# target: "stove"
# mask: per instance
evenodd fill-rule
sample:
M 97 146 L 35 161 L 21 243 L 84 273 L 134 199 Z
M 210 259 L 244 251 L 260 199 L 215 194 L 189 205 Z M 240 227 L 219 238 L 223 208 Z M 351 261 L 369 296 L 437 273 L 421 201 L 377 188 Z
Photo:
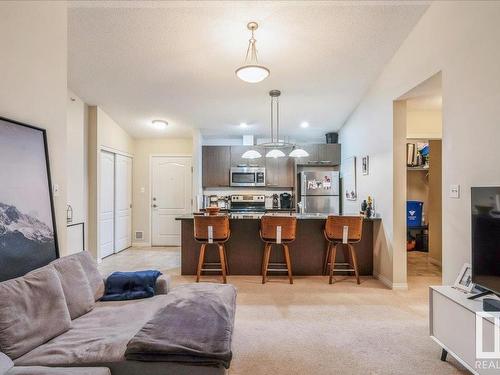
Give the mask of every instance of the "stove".
M 265 206 L 265 195 L 232 195 L 230 199 L 231 199 L 231 207 L 230 212 L 239 213 L 263 213 L 266 211 Z

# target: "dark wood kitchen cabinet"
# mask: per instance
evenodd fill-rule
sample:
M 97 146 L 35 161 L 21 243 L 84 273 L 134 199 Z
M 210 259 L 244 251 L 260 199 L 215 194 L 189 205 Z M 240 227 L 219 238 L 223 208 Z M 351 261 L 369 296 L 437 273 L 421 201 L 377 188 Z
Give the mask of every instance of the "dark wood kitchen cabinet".
M 340 144 L 318 144 L 318 158 L 319 162 L 326 162 L 331 165 L 339 165 L 341 160 L 341 148 Z
M 341 161 L 341 144 L 306 144 L 304 145 L 297 145 L 297 147 L 300 147 L 309 153 L 309 157 L 297 158 L 297 165 L 339 165 Z
M 231 146 L 202 146 L 202 179 L 203 187 L 230 187 L 230 182 L 231 152 Z
M 239 165 L 251 166 L 260 167 L 265 167 L 266 163 L 265 158 L 265 151 L 263 147 L 253 146 L 231 146 L 231 167 L 235 167 Z M 258 151 L 262 156 L 261 158 L 253 159 L 245 159 L 241 157 L 243 153 L 252 149 Z
M 275 158 L 265 158 L 266 168 L 266 187 L 294 188 L 295 165 L 295 161 L 294 158 L 286 156 L 287 157 Z M 291 149 L 289 150 L 283 150 L 287 156 Z

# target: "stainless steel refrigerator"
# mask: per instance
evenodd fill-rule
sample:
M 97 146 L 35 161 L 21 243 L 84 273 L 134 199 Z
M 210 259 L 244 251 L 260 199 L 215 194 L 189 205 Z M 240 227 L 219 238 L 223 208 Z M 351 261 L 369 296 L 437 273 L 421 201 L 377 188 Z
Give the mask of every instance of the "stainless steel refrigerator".
M 299 175 L 300 181 L 299 185 L 300 191 L 300 200 L 302 208 L 302 212 L 309 213 L 340 214 L 339 179 L 339 171 L 321 171 L 313 171 L 301 172 Z

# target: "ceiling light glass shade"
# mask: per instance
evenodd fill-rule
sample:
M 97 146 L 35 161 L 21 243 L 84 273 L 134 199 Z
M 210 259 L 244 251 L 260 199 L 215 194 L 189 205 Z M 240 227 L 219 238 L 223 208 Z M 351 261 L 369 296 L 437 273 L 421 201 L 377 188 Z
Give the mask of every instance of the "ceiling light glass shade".
M 168 122 L 167 122 L 163 120 L 153 120 L 152 122 L 152 126 L 156 128 L 161 130 L 166 129 L 167 125 L 168 127 Z
M 257 83 L 262 81 L 269 76 L 270 72 L 268 68 L 258 65 L 244 65 L 237 69 L 235 73 L 236 73 L 237 77 L 246 82 L 251 83 Z
M 273 149 L 268 152 L 267 151 L 266 157 L 271 158 L 271 157 L 274 158 L 285 157 L 286 155 L 281 150 L 277 149 Z
M 247 151 L 243 153 L 242 158 L 247 159 L 254 159 L 261 158 L 262 156 L 258 151 L 254 150 L 247 150 Z
M 308 157 L 309 155 L 310 154 L 306 151 L 302 149 L 298 148 L 299 149 L 294 149 L 289 155 L 289 157 Z

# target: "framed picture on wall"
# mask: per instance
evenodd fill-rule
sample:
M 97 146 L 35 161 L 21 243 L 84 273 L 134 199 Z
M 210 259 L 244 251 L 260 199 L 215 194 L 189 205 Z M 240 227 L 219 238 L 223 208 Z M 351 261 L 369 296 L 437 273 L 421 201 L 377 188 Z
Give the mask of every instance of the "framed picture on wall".
M 45 265 L 59 257 L 55 220 L 54 205 L 51 188 L 46 131 L 36 127 L 0 117 L 0 273 L 0 281 L 18 277 L 34 269 Z
M 364 175 L 368 175 L 369 173 L 369 156 L 363 156 L 362 159 L 362 174 Z

